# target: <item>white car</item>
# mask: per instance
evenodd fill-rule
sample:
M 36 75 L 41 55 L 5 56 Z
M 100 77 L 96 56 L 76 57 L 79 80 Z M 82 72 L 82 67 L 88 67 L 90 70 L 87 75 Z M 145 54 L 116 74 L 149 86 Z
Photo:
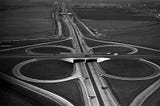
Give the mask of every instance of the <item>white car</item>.
M 157 14 L 156 17 L 159 18 L 160 18 L 160 14 Z

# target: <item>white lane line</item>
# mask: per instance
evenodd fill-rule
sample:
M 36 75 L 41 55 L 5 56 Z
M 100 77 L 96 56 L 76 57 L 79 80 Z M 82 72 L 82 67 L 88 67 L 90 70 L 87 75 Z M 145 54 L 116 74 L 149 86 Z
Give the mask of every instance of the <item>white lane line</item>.
M 12 50 L 24 48 L 29 47 L 38 46 L 48 44 L 61 42 L 72 39 L 70 38 L 66 39 L 57 41 L 53 41 L 49 42 L 41 43 L 30 45 L 23 46 L 10 48 L 1 50 L 0 51 L 1 52 Z
M 135 98 L 131 103 L 129 106 L 142 106 L 142 105 L 147 98 L 157 90 L 160 86 L 160 79 L 155 82 L 153 84 L 143 91 L 136 97 Z M 154 105 L 154 104 L 153 103 L 153 105 Z
M 20 86 L 28 90 L 38 94 L 46 98 L 50 99 L 50 100 L 55 102 L 63 106 L 74 106 L 72 103 L 62 97 L 58 95 L 43 89 L 30 84 L 17 79 L 12 77 L 0 72 L 0 77 L 12 83 Z
M 153 51 L 160 52 L 160 50 L 158 49 L 151 48 L 142 46 L 135 45 L 124 43 L 117 42 L 107 41 L 98 40 L 86 37 L 87 36 L 82 36 L 86 39 L 90 39 L 89 40 L 101 42 L 106 43 L 110 43 L 118 45 L 130 46 L 139 48 Z

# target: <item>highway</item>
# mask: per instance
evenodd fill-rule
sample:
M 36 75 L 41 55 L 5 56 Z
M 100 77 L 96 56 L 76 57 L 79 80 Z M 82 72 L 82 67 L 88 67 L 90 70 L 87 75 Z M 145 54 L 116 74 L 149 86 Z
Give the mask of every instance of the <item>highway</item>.
M 112 92 L 108 89 L 103 90 L 102 88 L 106 87 L 106 86 L 108 87 L 103 80 L 96 72 L 96 70 L 100 70 L 99 67 L 95 67 L 94 63 L 95 64 L 98 64 L 95 62 L 90 62 L 86 63 L 82 62 L 78 64 L 81 64 L 81 67 L 85 67 L 83 68 L 87 69 L 85 73 L 87 73 L 89 77 L 90 78 L 86 80 L 91 80 L 92 86 L 93 89 L 94 87 L 94 92 L 93 94 L 89 94 L 93 96 L 94 94 L 94 99 L 96 99 L 96 102 L 92 103 L 91 102 L 92 106 L 117 106 L 119 105 L 115 98 L 114 97 L 111 93 Z M 87 45 L 86 45 L 82 34 L 77 26 L 70 17 L 71 16 L 65 15 L 64 16 L 64 20 L 68 26 L 71 33 L 71 36 L 77 52 L 75 53 L 90 53 L 90 51 L 88 49 Z M 63 13 L 67 12 L 67 10 L 65 6 L 65 4 L 63 1 L 62 5 Z M 87 89 L 89 90 L 92 88 L 87 88 L 90 86 L 88 85 L 86 85 Z M 80 70 L 82 70 L 81 68 Z M 77 42 L 74 42 L 75 41 Z
M 17 63 L 16 62 L 13 68 L 9 71 L 4 72 L 0 72 L 0 78 L 8 82 L 19 86 L 32 92 L 39 96 L 39 95 L 49 100 L 58 104 L 57 106 L 78 106 L 75 101 L 65 95 L 61 94 L 63 87 L 60 93 L 50 90 L 59 83 L 63 85 L 62 83 L 67 83 L 70 81 L 77 81 L 79 85 L 78 88 L 81 94 L 82 100 L 85 104 L 80 106 L 122 106 L 117 97 L 113 91 L 113 89 L 110 84 L 106 80 L 106 78 L 123 81 L 141 81 L 153 79 L 158 79 L 154 83 L 150 84 L 147 88 L 142 91 L 131 100 L 128 106 L 141 106 L 145 100 L 157 90 L 160 86 L 160 81 L 158 78 L 160 75 L 160 66 L 153 62 L 149 61 L 149 59 L 155 59 L 160 58 L 159 54 L 160 50 L 155 49 L 141 46 L 109 41 L 102 41 L 94 39 L 87 37 L 82 33 L 80 28 L 77 23 L 77 22 L 85 28 L 92 36 L 96 37 L 96 34 L 91 31 L 76 15 L 70 7 L 64 0 L 58 3 L 56 11 L 52 12 L 51 15 L 52 19 L 55 19 L 57 27 L 56 32 L 57 38 L 61 38 L 61 40 L 54 41 L 50 41 L 39 43 L 8 48 L 0 50 L 0 59 L 20 59 L 24 60 Z M 50 80 L 46 79 L 31 78 L 30 76 L 25 76 L 21 71 L 25 66 L 30 68 L 29 64 L 33 63 L 44 66 L 40 62 L 46 61 L 48 60 L 54 60 L 60 62 L 66 62 L 72 64 L 73 68 L 71 74 L 71 75 L 63 78 Z M 114 75 L 106 73 L 102 67 L 99 63 L 109 61 L 113 59 L 117 60 L 126 59 L 139 62 L 151 67 L 155 71 L 150 75 L 146 76 L 134 77 L 122 76 Z M 130 50 L 127 54 L 127 52 L 120 55 L 119 51 L 115 52 L 117 54 L 109 55 L 112 53 L 106 54 L 108 53 L 95 54 L 94 49 L 102 47 L 119 47 L 126 48 Z M 59 54 L 49 53 L 40 53 L 32 51 L 38 48 L 45 48 L 47 47 L 53 49 L 58 48 L 65 49 L 71 52 L 60 52 Z M 107 43 L 109 44 L 90 47 L 88 46 L 86 40 L 91 40 L 95 42 Z M 138 55 L 142 49 L 149 51 L 155 52 L 156 56 L 151 54 L 142 54 Z M 66 46 L 66 44 L 60 46 L 60 43 L 66 41 L 71 41 L 72 47 Z M 65 39 L 62 39 L 64 35 L 63 28 L 69 32 L 69 37 Z M 59 67 L 64 71 L 63 66 L 56 66 Z M 71 91 L 67 93 L 74 95 Z M 64 24 L 68 27 L 64 27 L 63 25 Z M 46 72 L 42 74 L 47 74 Z M 53 84 L 54 86 L 49 85 Z
M 91 81 L 92 84 L 96 95 L 93 97 L 97 98 L 97 104 L 92 104 L 92 106 L 120 106 L 120 105 L 112 93 L 109 86 L 105 80 L 104 82 L 104 80 L 98 72 L 102 71 L 101 70 L 101 69 L 97 63 L 96 61 L 94 62 L 88 62 L 84 63 L 85 62 L 78 63 L 83 65 L 80 66 L 83 67 L 87 69 L 85 73 L 89 74 L 87 75 Z M 89 52 L 89 48 L 87 45 L 84 40 L 85 37 L 81 32 L 76 24 L 75 22 L 74 24 L 73 17 L 71 20 L 70 16 L 66 15 L 64 15 L 64 20 L 66 20 L 66 22 L 70 30 L 72 30 L 73 34 L 71 34 L 72 36 L 72 40 L 77 41 L 72 43 L 75 44 L 76 44 L 77 53 L 82 54 L 80 53 L 85 53 L 89 55 L 89 54 L 93 54 L 90 50 Z M 158 82 L 159 84 L 160 82 L 158 81 L 157 81 L 147 89 L 143 93 L 136 97 L 134 101 L 129 105 L 131 106 L 135 106 L 140 105 L 138 106 L 142 105 L 142 104 L 147 97 L 152 94 L 155 90 L 159 88 Z M 155 49 L 139 46 L 126 44 L 115 42 L 111 42 L 109 43 L 117 44 L 123 46 L 129 47 L 133 47 L 132 50 L 134 50 L 130 53 L 128 54 L 133 54 L 137 52 L 138 52 L 138 48 L 137 50 L 136 47 L 149 50 L 155 51 L 159 52 L 160 51 Z M 88 27 L 76 18 L 88 31 L 91 35 L 96 36 Z M 158 69 L 159 71 L 160 67 L 155 64 L 149 62 L 145 60 L 141 59 L 143 61 L 153 65 L 153 66 L 157 67 L 157 71 Z M 132 79 L 128 78 L 125 79 L 125 77 L 120 80 L 142 80 L 136 77 Z M 145 77 L 141 79 L 143 80 L 152 78 L 155 76 L 150 76 L 150 78 L 148 77 L 149 78 Z M 63 6 L 64 10 L 63 12 L 65 13 L 67 9 L 66 8 L 64 3 Z M 155 77 L 159 76 L 159 74 L 154 74 L 156 75 Z M 149 95 L 146 93 L 148 90 Z M 142 98 L 142 97 L 146 97 L 146 98 Z M 89 59 L 87 60 L 89 61 Z M 82 70 L 81 68 L 80 70 Z M 90 89 L 89 87 L 88 89 Z M 153 86 L 155 87 L 152 87 Z

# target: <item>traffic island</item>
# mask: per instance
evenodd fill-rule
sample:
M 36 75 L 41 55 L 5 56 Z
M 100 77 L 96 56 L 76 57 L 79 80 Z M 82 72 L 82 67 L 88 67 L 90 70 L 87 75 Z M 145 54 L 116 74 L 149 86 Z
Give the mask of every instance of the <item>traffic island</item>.
M 155 73 L 155 67 L 151 65 L 153 64 L 149 64 L 149 62 L 141 60 L 135 59 L 113 59 L 100 63 L 100 65 L 105 73 L 110 75 L 124 77 L 142 77 L 149 76 Z
M 55 46 L 52 45 L 47 45 L 45 46 L 39 46 L 28 48 L 25 50 L 28 54 L 37 55 L 51 55 L 65 53 L 71 53 L 72 51 L 72 49 L 68 47 L 58 46 L 53 45 Z
M 108 84 L 110 89 L 117 100 L 121 106 L 129 106 L 129 105 L 136 97 L 137 96 L 143 91 L 147 88 L 157 80 L 160 78 L 160 77 L 155 78 L 147 80 L 122 80 L 116 79 L 106 78 L 106 77 L 104 78 L 107 83 Z
M 99 46 L 92 48 L 92 49 L 95 54 L 102 54 L 115 55 L 119 55 L 132 54 L 136 53 L 138 50 L 136 48 L 127 46 L 119 45 L 102 45 L 104 46 Z
M 30 59 L 32 60 L 25 61 L 15 66 L 13 70 L 13 73 L 15 76 L 24 80 L 27 80 L 32 82 L 33 79 L 33 81 L 35 80 L 39 80 L 43 82 L 45 80 L 54 80 L 63 79 L 72 75 L 73 73 L 73 64 L 56 59 Z

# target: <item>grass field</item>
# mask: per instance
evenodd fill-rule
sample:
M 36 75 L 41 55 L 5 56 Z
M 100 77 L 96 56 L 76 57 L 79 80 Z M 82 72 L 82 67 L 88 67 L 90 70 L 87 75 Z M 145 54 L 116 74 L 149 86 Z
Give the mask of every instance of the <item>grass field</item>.
M 105 39 L 105 40 L 121 42 L 126 43 L 138 45 L 150 47 L 160 49 L 160 46 L 156 44 L 160 41 L 159 32 L 160 34 L 159 26 L 160 28 L 160 26 L 159 22 L 150 22 L 146 21 L 140 22 L 141 21 L 136 22 L 132 21 L 108 21 L 110 20 L 104 21 L 95 21 L 91 20 L 93 21 L 83 21 L 86 23 L 92 27 L 92 28 L 97 29 L 97 31 L 103 34 L 105 36 L 100 37 L 100 39 Z
M 159 28 L 160 26 L 160 22 L 155 18 L 146 14 L 139 12 L 132 11 L 125 8 L 80 8 L 75 8 L 74 10 L 80 18 L 82 18 L 84 23 L 85 23 L 90 26 L 97 31 L 97 32 L 102 33 L 103 36 L 100 36 L 99 39 L 102 40 L 114 41 L 132 44 L 150 47 L 160 49 L 160 47 L 158 44 L 158 43 L 160 40 L 159 34 L 160 32 Z
M 52 106 L 60 106 L 60 105 L 53 101 L 51 101 L 42 96 L 35 94 L 31 91 L 25 90 L 27 89 L 22 89 L 21 87 L 8 82 L 0 79 L 0 84 L 4 86 L 1 86 L 0 89 L 0 100 L 1 98 L 0 105 L 3 106 L 23 106 L 21 105 L 26 106 L 45 106 L 43 105 Z
M 55 26 L 54 22 L 52 22 L 51 15 L 51 10 L 52 12 L 55 8 L 55 5 L 53 5 L 53 1 L 51 2 L 31 2 L 22 0 L 18 0 L 10 1 L 8 0 L 1 4 L 0 15 L 0 21 L 1 25 L 0 29 L 1 35 L 0 39 L 3 40 L 27 39 L 42 38 L 54 36 L 54 32 Z
M 70 36 L 68 28 L 65 22 L 61 19 L 60 19 L 62 26 L 62 34 L 64 35 L 61 35 L 65 38 L 68 38 Z
M 106 43 L 98 42 L 86 39 L 85 40 L 85 41 L 87 45 L 87 46 L 92 47 L 101 45 L 105 45 L 109 44 L 110 46 L 110 43 Z
M 52 44 L 56 45 L 60 45 L 70 47 L 72 48 L 73 47 L 72 44 L 71 38 L 70 40 L 66 40 L 62 42 L 52 43 Z
M 124 106 L 128 106 L 129 104 L 135 97 L 136 96 L 147 87 L 152 84 L 152 83 L 158 79 L 159 78 L 149 80 L 135 81 L 128 81 L 120 80 L 105 78 L 105 79 L 108 83 L 110 86 L 113 93 L 117 99 L 120 104 L 120 105 Z
M 73 64 L 69 63 L 54 59 L 50 59 L 52 60 L 43 60 L 27 64 L 23 66 L 20 70 L 21 73 L 26 76 L 29 77 L 36 79 L 47 80 L 51 80 L 62 79 L 72 75 L 73 71 Z
M 151 21 L 155 19 L 155 18 L 146 14 L 140 12 L 136 12 L 131 10 L 127 8 L 119 8 L 113 7 L 107 8 L 109 7 L 97 8 L 99 7 L 95 8 L 97 7 L 93 8 L 73 8 L 77 15 L 81 17 L 79 18 L 86 19 L 101 20 L 119 20 L 123 21 L 124 20 L 139 21 Z
M 76 80 L 67 81 L 59 83 L 49 84 L 41 84 L 37 83 L 35 84 L 34 82 L 34 85 L 38 86 L 47 90 L 55 93 L 65 98 L 75 105 L 76 106 L 85 106 L 83 97 L 82 96 L 82 92 L 80 87 L 80 83 L 79 85 L 78 80 L 74 79 Z
M 143 62 L 136 60 L 119 59 L 118 59 L 114 59 L 112 60 L 100 63 L 101 66 L 105 73 L 112 75 L 120 76 L 125 77 L 143 77 L 148 76 L 154 73 L 154 68 L 150 66 Z
M 154 92 L 151 96 L 150 95 L 142 105 L 143 106 L 152 106 L 154 103 L 154 106 L 159 106 L 160 104 L 160 98 L 159 100 L 160 94 L 160 87 L 158 90 Z
M 66 53 L 71 53 L 71 51 L 67 49 L 58 47 L 36 47 L 38 48 L 34 48 L 30 50 L 35 53 L 49 54 L 60 54 L 61 52 Z
M 5 106 L 9 105 L 8 106 L 10 105 L 21 106 L 21 105 L 26 106 L 32 106 L 32 104 L 31 104 L 25 100 L 20 97 L 22 96 L 15 94 L 17 93 L 14 93 L 6 89 L 2 90 L 1 88 L 0 91 L 0 95 L 4 95 L 2 96 L 0 96 L 1 102 L 0 100 L 0 105 L 2 105 L 7 104 Z
M 0 64 L 1 70 L 0 71 L 7 74 L 12 75 L 12 74 L 11 70 L 15 67 L 14 66 L 21 62 L 25 61 L 26 60 L 30 58 L 17 58 L 19 59 L 14 58 L 10 59 L 11 58 L 5 59 L 7 58 L 1 58 L 0 60 Z M 8 65 L 8 63 L 9 63 L 9 64 Z
M 93 48 L 93 52 L 96 54 L 104 54 L 108 53 L 115 54 L 113 53 L 123 54 L 127 54 L 131 52 L 132 50 L 130 48 L 115 46 L 109 46 L 107 47 L 108 46 L 105 47 Z

